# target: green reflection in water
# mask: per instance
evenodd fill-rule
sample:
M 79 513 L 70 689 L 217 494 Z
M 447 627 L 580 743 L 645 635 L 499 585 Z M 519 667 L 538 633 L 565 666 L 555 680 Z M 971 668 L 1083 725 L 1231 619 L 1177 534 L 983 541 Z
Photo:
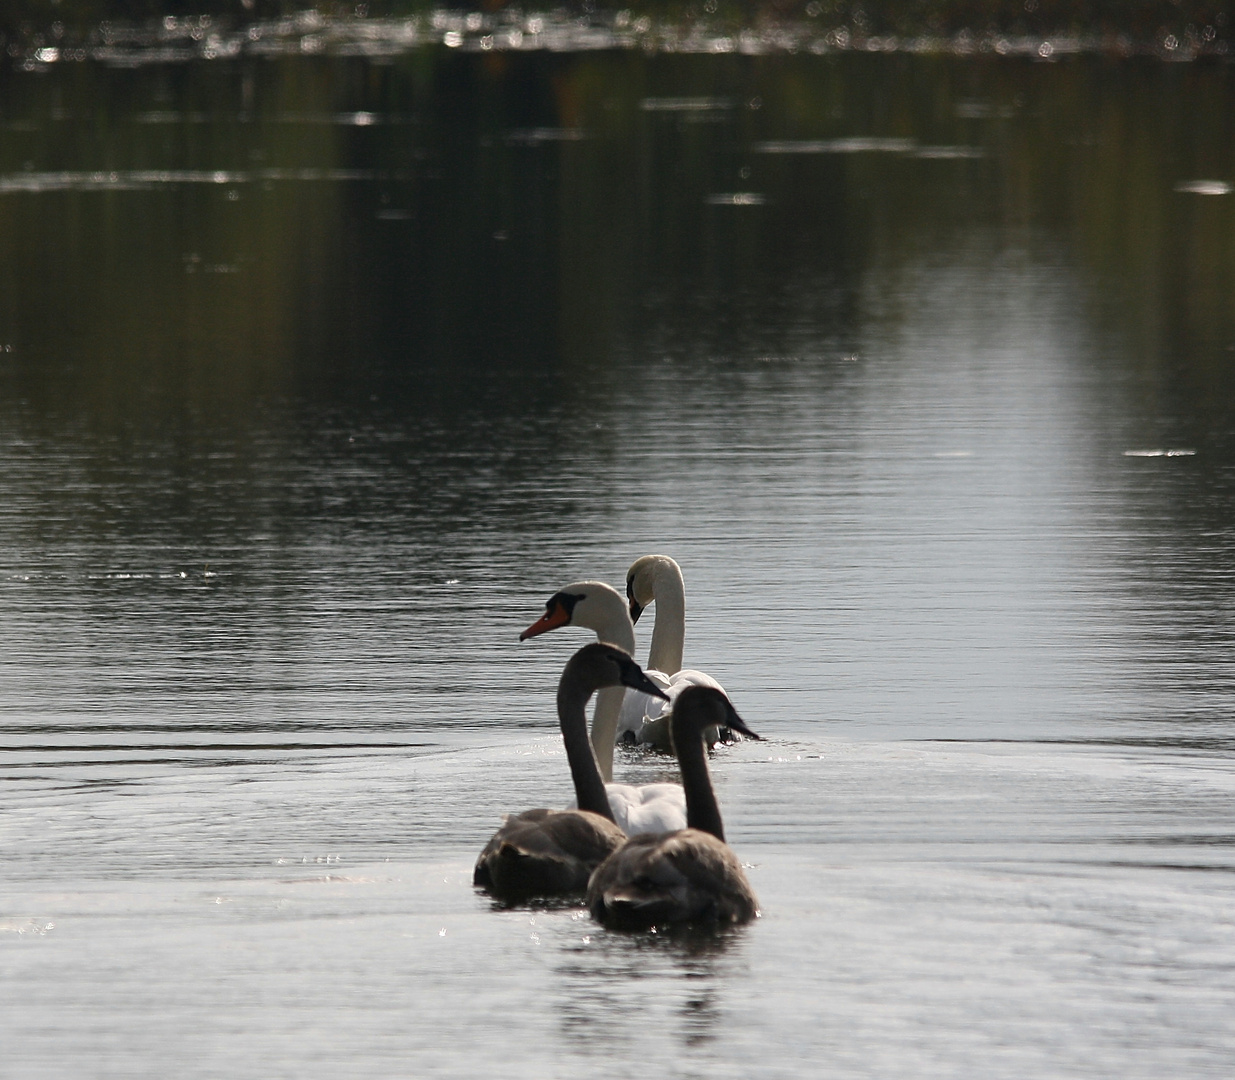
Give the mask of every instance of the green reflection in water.
M 5 346 L 5 396 L 30 402 L 27 417 L 78 414 L 97 427 L 168 425 L 182 411 L 229 421 L 286 394 L 334 402 L 393 396 L 429 410 L 488 396 L 499 413 L 603 393 L 647 357 L 649 318 L 661 324 L 655 350 L 753 357 L 793 349 L 806 319 L 813 335 L 842 349 L 863 314 L 856 299 L 863 270 L 922 258 L 964 232 L 1010 250 L 1060 250 L 1089 270 L 1103 318 L 1135 345 L 1131 362 L 1150 372 L 1209 427 L 1221 426 L 1235 340 L 1232 197 L 1185 190 L 1193 182 L 1234 183 L 1230 68 L 1087 59 L 1058 64 L 938 56 L 646 57 L 636 53 L 483 56 L 423 51 L 389 62 L 287 59 L 110 70 L 88 64 L 5 78 L 0 173 L 0 345 Z M 777 306 L 806 283 L 814 300 L 787 313 Z

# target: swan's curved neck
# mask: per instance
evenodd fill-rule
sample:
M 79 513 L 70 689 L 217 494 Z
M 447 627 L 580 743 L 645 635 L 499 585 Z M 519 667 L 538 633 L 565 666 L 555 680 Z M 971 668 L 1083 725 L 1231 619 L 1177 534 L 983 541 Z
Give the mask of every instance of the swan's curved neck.
M 635 631 L 625 603 L 617 593 L 606 586 L 598 588 L 593 585 L 593 595 L 586 604 L 576 608 L 574 621 L 591 629 L 596 633 L 598 641 L 616 646 L 633 657 L 635 652 Z M 620 686 L 602 688 L 598 693 L 593 716 L 591 735 L 593 750 L 604 781 L 611 782 L 613 774 L 614 746 L 625 688 Z
M 585 708 L 590 692 L 571 685 L 559 685 L 557 700 L 559 721 L 576 795 L 576 804 L 579 809 L 593 812 L 614 820 L 605 790 L 605 782 L 588 738 Z M 609 745 L 611 761 L 613 742 L 611 738 Z
M 685 626 L 685 608 L 684 583 L 680 570 L 676 564 L 667 561 L 657 566 L 653 582 L 655 601 L 655 620 L 650 648 L 648 667 L 658 670 L 670 675 L 682 670 Z
M 697 729 L 675 717 L 672 726 L 672 733 L 681 772 L 687 807 L 687 827 L 710 833 L 723 842 L 725 838 L 722 819 L 712 785 L 706 759 L 705 743 Z
M 635 649 L 635 635 L 634 626 L 624 604 L 618 598 L 618 610 L 602 612 L 603 618 L 591 618 L 587 624 L 596 632 L 598 641 L 616 646 L 633 657 Z

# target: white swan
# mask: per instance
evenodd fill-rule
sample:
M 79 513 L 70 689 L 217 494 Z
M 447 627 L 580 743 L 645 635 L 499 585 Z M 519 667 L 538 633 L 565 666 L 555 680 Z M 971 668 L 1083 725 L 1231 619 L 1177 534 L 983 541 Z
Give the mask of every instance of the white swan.
M 669 556 L 653 554 L 638 558 L 627 571 L 626 588 L 632 625 L 637 622 L 644 609 L 655 602 L 656 612 L 647 667 L 668 676 L 669 703 L 635 694 L 626 694 L 618 722 L 618 732 L 633 731 L 636 741 L 649 744 L 659 750 L 672 752 L 668 715 L 678 694 L 688 685 L 707 686 L 725 693 L 721 684 L 704 672 L 693 669 L 682 669 L 685 628 L 684 580 L 679 564 Z M 715 743 L 720 735 L 719 731 L 708 732 L 709 744 Z M 644 707 L 643 715 L 635 715 L 641 702 Z
M 625 692 L 620 686 L 599 690 L 592 724 L 591 739 L 597 762 L 604 780 L 614 818 L 628 834 L 671 831 L 686 826 L 686 802 L 683 790 L 678 784 L 663 783 L 638 786 L 612 783 L 614 745 Z M 519 635 L 521 641 L 566 625 L 582 626 L 594 631 L 600 641 L 608 642 L 630 653 L 634 651 L 634 630 L 625 601 L 615 590 L 602 582 L 582 581 L 567 586 L 549 598 L 544 615 Z M 645 671 L 655 690 L 629 691 L 639 698 L 640 722 L 648 701 L 664 698 L 669 680 L 658 672 Z
M 626 838 L 612 817 L 602 779 L 588 739 L 585 706 L 592 693 L 600 687 L 619 685 L 656 690 L 629 655 L 610 645 L 593 643 L 575 653 L 565 667 L 558 686 L 557 703 L 559 721 L 580 809 L 560 810 L 537 809 L 509 816 L 481 853 L 474 870 L 473 884 L 500 898 L 513 901 L 530 897 L 583 891 L 592 870 Z
M 758 915 L 758 901 L 735 854 L 724 841 L 723 824 L 708 772 L 704 731 L 708 726 L 726 726 L 756 740 L 724 694 L 710 687 L 685 687 L 674 705 L 671 722 L 688 805 L 688 828 L 668 834 L 631 837 L 602 863 L 592 875 L 587 888 L 587 907 L 597 921 L 617 929 L 636 929 L 683 924 L 717 926 L 745 923 Z

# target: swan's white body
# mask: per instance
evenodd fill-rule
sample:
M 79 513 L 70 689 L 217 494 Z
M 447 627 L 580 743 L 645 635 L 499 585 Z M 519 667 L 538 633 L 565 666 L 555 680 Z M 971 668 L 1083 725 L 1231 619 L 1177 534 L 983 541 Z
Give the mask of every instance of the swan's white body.
M 631 690 L 626 693 L 617 725 L 618 736 L 630 731 L 637 742 L 649 744 L 659 749 L 671 751 L 668 717 L 672 710 L 672 703 L 686 686 L 705 686 L 725 692 L 720 683 L 702 671 L 682 668 L 684 647 L 685 619 L 684 580 L 679 565 L 668 555 L 648 555 L 636 560 L 628 571 L 626 588 L 632 625 L 646 607 L 655 602 L 656 613 L 648 661 L 648 674 L 669 696 L 668 702 Z M 667 685 L 660 681 L 667 676 Z M 714 734 L 709 741 L 717 741 Z
M 680 785 L 664 783 L 637 786 L 612 783 L 614 749 L 623 705 L 624 687 L 610 687 L 598 691 L 591 731 L 591 739 L 615 821 L 629 835 L 646 832 L 663 832 L 684 828 L 686 821 L 685 795 Z M 634 649 L 634 628 L 625 602 L 615 590 L 602 582 L 584 581 L 573 583 L 552 596 L 546 606 L 546 614 L 521 635 L 521 639 L 565 625 L 583 626 L 594 631 L 598 640 L 614 645 L 631 654 Z M 629 693 L 638 699 L 639 721 L 641 725 L 649 703 L 659 699 L 632 689 Z M 669 693 L 670 680 L 661 673 L 644 671 L 648 678 Z
M 616 823 L 629 836 L 647 833 L 661 833 L 679 830 L 686 827 L 686 806 L 684 790 L 679 784 L 665 782 L 642 785 L 633 785 L 609 782 L 605 784 L 606 795 Z M 573 809 L 576 804 L 572 800 L 567 809 Z

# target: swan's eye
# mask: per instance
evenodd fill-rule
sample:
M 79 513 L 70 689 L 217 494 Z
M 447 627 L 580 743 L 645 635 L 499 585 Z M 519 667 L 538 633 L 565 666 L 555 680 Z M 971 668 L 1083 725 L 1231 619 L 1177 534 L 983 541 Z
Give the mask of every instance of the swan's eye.
M 548 613 L 552 613 L 557 606 L 563 609 L 566 614 L 568 621 L 573 615 L 573 610 L 578 603 L 586 598 L 586 594 L 572 594 L 560 592 L 550 598 L 546 606 Z

